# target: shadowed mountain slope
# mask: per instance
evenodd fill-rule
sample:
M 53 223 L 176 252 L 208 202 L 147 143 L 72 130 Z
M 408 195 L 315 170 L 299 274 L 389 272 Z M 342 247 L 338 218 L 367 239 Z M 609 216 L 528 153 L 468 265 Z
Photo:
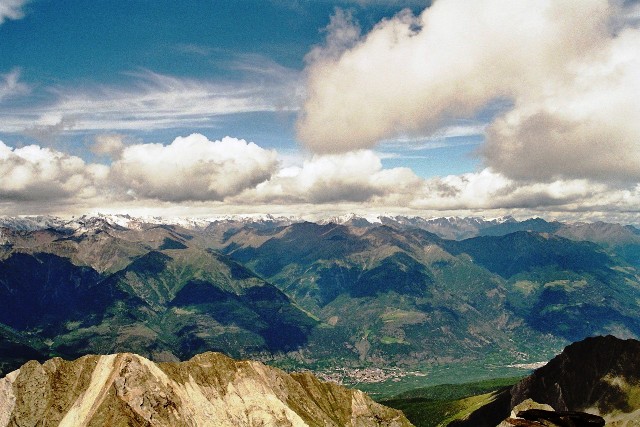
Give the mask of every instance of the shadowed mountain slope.
M 549 406 L 556 411 L 571 411 L 584 412 L 601 416 L 610 425 L 631 426 L 636 425 L 640 415 L 640 342 L 632 339 L 624 340 L 611 336 L 598 336 L 571 344 L 547 364 L 516 384 L 507 392 L 502 392 L 493 402 L 477 411 L 465 421 L 456 421 L 455 426 L 493 427 L 502 419 L 508 418 L 510 410 L 528 400 Z
M 640 274 L 635 266 L 604 245 L 567 239 L 551 234 L 528 231 L 456 241 L 444 239 L 416 225 L 460 226 L 469 232 L 503 224 L 541 229 L 547 226 L 539 219 L 523 224 L 511 219 L 489 222 L 478 219 L 407 220 L 382 218 L 375 224 L 351 216 L 344 224 L 299 222 L 269 218 L 262 220 L 227 220 L 205 223 L 148 223 L 130 218 L 83 218 L 63 227 L 39 229 L 3 229 L 0 245 L 0 291 L 5 299 L 1 322 L 14 334 L 5 343 L 17 342 L 53 354 L 76 356 L 89 353 L 135 352 L 157 360 L 185 359 L 208 350 L 222 351 L 237 357 L 254 357 L 288 366 L 317 367 L 322 364 L 355 366 L 382 365 L 418 366 L 490 361 L 500 366 L 544 361 L 568 343 L 598 333 L 638 338 L 640 331 L 637 303 L 640 299 Z
M 600 333 L 617 333 L 638 337 L 640 333 L 636 304 L 640 297 L 639 272 L 595 243 L 575 241 L 551 235 L 522 231 L 502 236 L 485 236 L 459 241 L 445 240 L 422 229 L 399 229 L 387 226 L 357 227 L 334 224 L 300 223 L 285 227 L 269 235 L 246 230 L 230 235 L 222 250 L 277 286 L 327 325 L 311 339 L 311 344 L 342 339 L 361 359 L 392 358 L 407 361 L 410 355 L 427 360 L 437 357 L 461 358 L 500 349 L 503 354 L 529 353 L 538 351 L 522 342 L 543 343 L 548 348 L 573 340 Z
M 14 244 L 0 263 L 0 326 L 4 325 L 18 340 L 6 336 L 0 337 L 0 348 L 13 349 L 36 359 L 23 346 L 34 340 L 42 345 L 37 348 L 44 354 L 59 354 L 74 357 L 89 353 L 107 353 L 121 351 L 132 351 L 161 360 L 174 360 L 188 358 L 203 351 L 216 350 L 239 356 L 265 351 L 276 352 L 295 350 L 305 343 L 310 330 L 315 327 L 316 321 L 294 305 L 285 294 L 226 256 L 194 246 L 189 248 L 192 239 L 172 240 L 168 243 L 165 231 L 175 235 L 172 230 L 152 230 L 150 239 L 126 235 L 126 230 L 117 230 L 121 237 L 108 237 L 117 246 L 122 239 L 134 243 L 143 251 L 145 245 L 157 247 L 128 261 L 126 266 L 115 273 L 99 272 L 89 266 L 80 264 L 77 251 L 64 257 L 49 253 L 40 253 L 24 244 Z M 44 245 L 50 250 L 66 245 L 69 236 L 62 235 Z M 96 233 L 77 237 L 80 242 Z M 97 233 L 107 237 L 106 231 Z

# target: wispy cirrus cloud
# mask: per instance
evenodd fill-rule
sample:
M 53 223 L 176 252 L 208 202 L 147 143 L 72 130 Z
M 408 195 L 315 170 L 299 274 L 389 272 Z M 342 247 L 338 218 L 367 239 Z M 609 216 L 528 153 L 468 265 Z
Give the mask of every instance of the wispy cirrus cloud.
M 467 125 L 459 125 L 445 126 L 430 134 L 401 136 L 379 142 L 383 149 L 397 149 L 413 151 L 434 149 L 462 145 L 474 145 L 478 144 L 477 138 L 484 138 L 486 128 L 487 124 L 471 124 Z
M 258 57 L 239 57 L 231 65 L 239 78 L 232 80 L 202 80 L 164 75 L 147 70 L 125 74 L 130 78 L 129 83 L 121 86 L 97 84 L 82 88 L 61 86 L 48 88 L 50 101 L 22 109 L 12 108 L 0 109 L 0 132 L 18 133 L 57 124 L 51 122 L 51 117 L 57 117 L 59 123 L 73 121 L 73 130 L 109 132 L 197 127 L 214 127 L 219 116 L 231 114 L 254 112 L 287 111 L 297 110 L 302 99 L 299 73 Z M 14 82 L 16 77 L 11 73 L 9 83 Z
M 174 47 L 175 50 L 181 53 L 205 57 L 209 56 L 216 51 L 213 47 L 206 46 L 193 43 L 182 43 L 180 44 L 176 44 Z
M 211 118 L 220 115 L 260 111 L 272 111 L 280 109 L 295 109 L 296 105 L 282 105 L 281 90 L 286 92 L 283 81 L 264 85 L 257 82 L 223 83 L 187 79 L 168 76 L 148 71 L 130 75 L 137 81 L 133 88 L 98 87 L 95 91 L 81 93 L 59 89 L 54 91 L 59 101 L 51 108 L 61 114 L 76 117 L 80 128 L 91 129 L 122 129 L 161 128 L 212 124 Z
M 30 87 L 25 83 L 20 81 L 21 71 L 18 67 L 5 74 L 0 74 L 0 103 L 7 99 L 22 95 L 28 94 L 30 91 Z

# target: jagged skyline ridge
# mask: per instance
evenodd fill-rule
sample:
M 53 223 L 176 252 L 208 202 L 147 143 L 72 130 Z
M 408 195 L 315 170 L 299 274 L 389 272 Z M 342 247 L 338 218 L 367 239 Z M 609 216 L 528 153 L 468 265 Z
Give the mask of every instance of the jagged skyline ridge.
M 92 230 L 99 230 L 105 227 L 118 227 L 135 230 L 149 226 L 162 225 L 177 226 L 196 231 L 221 223 L 256 224 L 267 224 L 273 227 L 292 225 L 296 223 L 309 222 L 323 225 L 328 224 L 344 225 L 359 228 L 373 227 L 385 225 L 401 229 L 408 228 L 421 228 L 446 239 L 458 239 L 478 236 L 490 229 L 497 230 L 490 233 L 506 234 L 518 230 L 540 232 L 557 232 L 561 230 L 581 230 L 577 233 L 592 232 L 602 229 L 605 235 L 620 233 L 640 236 L 640 224 L 609 223 L 601 221 L 589 222 L 574 222 L 548 218 L 534 217 L 517 218 L 510 215 L 491 218 L 479 216 L 460 217 L 456 216 L 443 217 L 411 216 L 384 214 L 359 215 L 354 213 L 334 216 L 251 214 L 225 214 L 194 217 L 167 217 L 163 216 L 95 213 L 78 216 L 61 217 L 49 215 L 33 216 L 0 216 L 0 228 L 31 232 L 48 228 L 73 230 L 77 233 L 82 233 Z M 574 235 L 576 231 L 571 231 L 568 235 Z

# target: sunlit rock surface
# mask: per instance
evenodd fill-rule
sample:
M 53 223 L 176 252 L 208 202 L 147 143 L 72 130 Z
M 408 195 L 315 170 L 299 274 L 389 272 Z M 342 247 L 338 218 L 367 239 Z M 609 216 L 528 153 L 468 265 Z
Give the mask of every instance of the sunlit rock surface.
M 86 356 L 71 362 L 56 358 L 41 364 L 33 360 L 0 380 L 0 426 L 16 425 L 69 426 L 234 426 L 411 426 L 401 412 L 377 404 L 361 391 L 347 389 L 332 383 L 323 383 L 310 374 L 291 374 L 251 361 L 236 361 L 218 353 L 204 353 L 182 363 L 154 363 L 136 354 L 123 353 L 103 356 Z

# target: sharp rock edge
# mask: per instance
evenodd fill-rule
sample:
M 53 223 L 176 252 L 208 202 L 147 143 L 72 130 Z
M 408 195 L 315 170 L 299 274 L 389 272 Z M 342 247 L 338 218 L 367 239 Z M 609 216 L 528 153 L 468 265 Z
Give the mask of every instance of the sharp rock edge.
M 99 356 L 86 356 L 71 362 L 56 357 L 42 364 L 32 360 L 0 380 L 0 426 L 17 425 L 53 425 L 78 427 L 98 425 L 125 426 L 227 426 L 231 427 L 254 426 L 377 426 L 398 427 L 412 426 L 401 412 L 376 403 L 360 391 L 347 389 L 332 383 L 324 383 L 309 374 L 291 374 L 251 361 L 236 361 L 218 353 L 203 353 L 186 362 L 156 364 L 140 356 L 128 353 Z

